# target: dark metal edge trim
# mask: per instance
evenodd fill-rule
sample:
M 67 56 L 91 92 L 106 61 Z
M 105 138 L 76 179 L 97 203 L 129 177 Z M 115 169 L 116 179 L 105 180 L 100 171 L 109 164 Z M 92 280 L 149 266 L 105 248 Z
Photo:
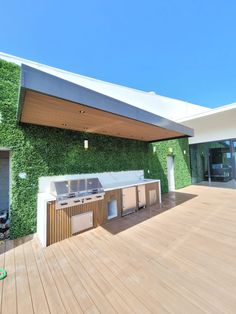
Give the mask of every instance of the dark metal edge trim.
M 114 114 L 134 120 L 145 123 L 182 134 L 193 136 L 193 130 L 190 128 L 167 119 L 131 105 L 108 96 L 102 94 L 90 89 L 81 86 L 49 74 L 26 65 L 22 63 L 21 70 L 21 79 L 20 102 L 19 111 L 22 111 L 22 106 L 25 94 L 25 90 L 30 90 L 76 103 Z M 18 112 L 19 113 L 18 118 L 22 114 Z

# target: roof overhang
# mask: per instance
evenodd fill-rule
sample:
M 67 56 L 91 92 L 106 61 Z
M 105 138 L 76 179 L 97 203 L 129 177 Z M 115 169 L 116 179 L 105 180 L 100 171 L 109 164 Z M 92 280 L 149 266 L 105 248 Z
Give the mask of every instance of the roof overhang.
M 21 69 L 20 95 L 18 113 L 18 121 L 20 122 L 66 129 L 77 131 L 101 134 L 125 138 L 152 142 L 160 140 L 192 136 L 194 131 L 190 128 L 144 110 L 138 108 L 126 103 L 84 87 L 36 69 L 32 67 L 22 64 Z

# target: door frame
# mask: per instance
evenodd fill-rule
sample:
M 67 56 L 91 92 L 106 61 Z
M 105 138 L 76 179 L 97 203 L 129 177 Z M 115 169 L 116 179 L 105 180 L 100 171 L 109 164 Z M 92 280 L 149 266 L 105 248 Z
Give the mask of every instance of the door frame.
M 175 190 L 175 177 L 174 162 L 174 155 L 169 154 L 168 156 L 167 154 L 167 177 L 168 185 L 168 189 L 170 192 Z M 168 160 L 170 157 L 172 161 L 173 177 L 173 182 L 170 182 L 174 184 L 173 185 L 170 189 L 170 184 L 169 180 L 170 176 L 169 169 L 169 164 Z
M 0 151 L 7 151 L 9 154 L 9 205 L 8 207 L 9 217 L 10 215 L 11 210 L 10 212 L 11 197 L 12 191 L 11 192 L 12 187 L 11 182 L 12 180 L 11 179 L 12 175 L 11 177 L 12 171 L 12 153 L 11 149 L 4 147 L 0 147 Z
M 233 179 L 236 180 L 236 146 L 235 144 L 235 148 L 233 144 L 235 142 L 236 144 L 236 139 L 232 139 L 231 141 L 230 139 L 230 147 L 232 163 L 232 167 Z

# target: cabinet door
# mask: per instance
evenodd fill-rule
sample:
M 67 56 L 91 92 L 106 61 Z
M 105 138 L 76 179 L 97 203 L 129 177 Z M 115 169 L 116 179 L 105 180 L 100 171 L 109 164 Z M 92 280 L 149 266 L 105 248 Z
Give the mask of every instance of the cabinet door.
M 107 218 L 108 220 L 112 219 L 116 217 L 118 217 L 118 203 L 116 199 L 110 199 L 112 200 L 108 201 L 107 208 Z
M 139 185 L 138 188 L 138 204 L 139 208 L 146 206 L 146 190 L 145 185 Z
M 82 231 L 89 229 L 93 227 L 93 211 L 89 211 L 89 212 L 78 214 L 71 217 L 71 230 L 72 234 L 75 234 Z
M 158 200 L 157 190 L 155 189 L 151 190 L 149 192 L 149 200 L 150 206 L 155 205 L 153 204 L 157 204 Z
M 122 215 L 125 215 L 135 211 L 137 206 L 136 191 L 136 187 L 131 187 L 122 190 L 122 202 L 123 204 Z

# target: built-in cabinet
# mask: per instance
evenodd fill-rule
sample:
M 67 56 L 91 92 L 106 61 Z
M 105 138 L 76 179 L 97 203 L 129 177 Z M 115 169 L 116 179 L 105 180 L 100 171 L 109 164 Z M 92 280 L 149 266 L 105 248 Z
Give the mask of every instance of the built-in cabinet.
M 160 186 L 159 182 L 155 183 L 153 183 L 147 184 L 145 186 L 146 197 L 146 201 L 147 207 L 150 207 L 156 204 L 161 203 L 161 199 Z
M 51 201 L 47 203 L 47 229 L 46 242 L 47 246 L 89 229 L 105 224 L 112 220 L 119 219 L 123 216 L 136 211 L 144 207 L 149 208 L 149 207 L 161 202 L 160 197 L 160 182 L 156 182 L 143 185 L 134 186 L 122 189 L 118 189 L 107 191 L 105 193 L 104 199 L 102 200 L 61 209 L 55 209 L 55 201 Z
M 110 200 L 107 204 L 107 219 L 110 220 L 118 217 L 118 200 L 114 199 L 112 200 Z
M 124 216 L 131 213 L 135 212 L 137 209 L 136 187 L 134 186 L 135 187 L 131 187 L 123 189 L 122 190 L 122 216 Z
M 105 195 L 103 201 L 103 211 L 100 216 L 99 224 L 101 225 L 104 224 L 113 219 L 117 219 L 121 217 L 122 205 L 122 190 L 120 189 L 117 189 L 113 190 L 105 192 Z
M 138 185 L 137 187 L 138 203 L 138 207 L 139 209 L 145 207 L 146 207 L 146 186 L 144 185 Z

